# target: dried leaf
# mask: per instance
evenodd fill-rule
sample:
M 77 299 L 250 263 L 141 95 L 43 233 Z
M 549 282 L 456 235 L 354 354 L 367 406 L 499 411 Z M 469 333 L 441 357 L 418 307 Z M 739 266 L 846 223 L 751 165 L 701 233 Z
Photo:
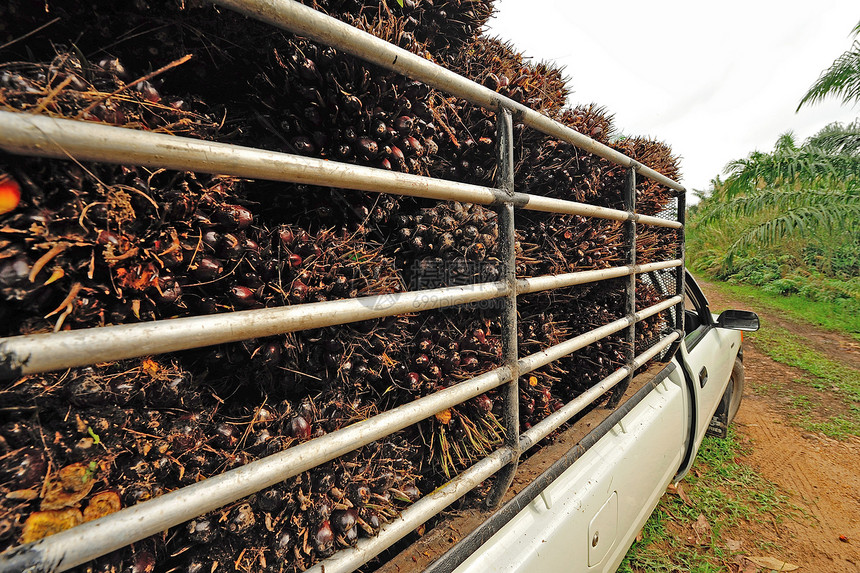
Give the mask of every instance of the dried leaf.
M 677 485 L 671 484 L 668 486 L 667 491 L 671 494 L 678 495 L 686 505 L 691 506 L 692 508 L 693 504 L 690 498 L 684 489 L 682 484 L 678 483 Z
M 767 556 L 757 556 L 753 557 L 748 556 L 744 557 L 758 566 L 772 571 L 785 572 L 797 570 L 799 566 L 783 561 L 779 559 Z
M 450 409 L 447 409 L 442 411 L 435 414 L 436 419 L 442 424 L 446 424 L 450 423 L 452 416 Z
M 730 551 L 736 551 L 740 550 L 743 542 L 731 539 L 726 539 L 725 546 Z
M 119 495 L 113 491 L 103 491 L 93 496 L 89 502 L 83 513 L 84 521 L 91 521 L 121 510 L 121 501 Z
M 704 514 L 699 514 L 696 521 L 692 526 L 697 535 L 701 536 L 710 535 L 711 527 Z
M 40 506 L 40 510 L 57 510 L 77 504 L 89 494 L 94 484 L 93 469 L 82 463 L 73 463 L 59 470 L 58 475 L 51 479 L 46 486 L 44 495 Z
M 30 543 L 71 528 L 78 525 L 83 522 L 83 517 L 80 511 L 74 508 L 60 510 L 38 511 L 30 515 L 24 524 L 21 539 L 21 543 Z
M 39 492 L 33 489 L 23 489 L 21 490 L 17 490 L 11 491 L 5 495 L 7 499 L 31 501 L 39 496 Z

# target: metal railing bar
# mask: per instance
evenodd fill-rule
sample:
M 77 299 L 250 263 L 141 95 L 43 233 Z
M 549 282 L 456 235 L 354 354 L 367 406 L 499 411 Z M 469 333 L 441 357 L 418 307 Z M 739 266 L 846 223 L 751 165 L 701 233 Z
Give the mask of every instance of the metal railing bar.
M 257 179 L 317 185 L 364 191 L 484 204 L 493 204 L 504 200 L 504 194 L 496 189 L 338 162 L 197 139 L 142 131 L 90 122 L 54 118 L 14 112 L 0 111 L 0 148 L 11 153 L 66 159 L 140 165 L 150 167 L 201 172 Z
M 505 436 L 505 445 L 513 451 L 517 452 L 519 432 L 519 386 L 517 370 L 518 354 L 517 303 L 515 210 L 513 202 L 514 190 L 514 151 L 512 115 L 508 109 L 501 109 L 497 115 L 497 175 L 496 186 L 507 194 L 509 200 L 497 208 L 497 221 L 499 256 L 504 279 L 509 288 L 509 294 L 502 300 L 503 306 L 500 312 L 502 352 L 503 361 L 514 373 L 510 382 L 498 392 L 503 398 L 502 424 Z M 512 460 L 501 471 L 486 498 L 486 506 L 493 508 L 499 504 L 514 478 L 520 455 L 516 453 Z
M 0 339 L 0 379 L 27 374 L 176 351 L 281 334 L 300 330 L 330 326 L 498 298 L 509 295 L 510 287 L 505 281 L 467 285 L 278 307 L 154 321 L 12 337 Z
M 35 373 L 194 348 L 358 321 L 432 309 L 507 296 L 509 291 L 506 282 L 495 282 L 323 302 L 154 321 L 143 323 L 109 326 L 53 333 L 18 336 L 0 339 L 0 379 Z M 561 275 L 521 279 L 517 281 L 518 295 L 550 289 L 679 265 L 680 261 L 667 261 L 632 267 L 622 267 Z
M 678 258 L 683 262 L 686 256 L 685 235 L 685 231 L 684 227 L 686 220 L 686 195 L 682 194 L 678 196 L 677 207 L 677 217 L 682 226 L 678 229 Z M 683 297 L 685 293 L 685 264 L 676 270 L 676 282 L 675 286 L 677 294 Z M 682 299 L 675 311 L 676 329 L 684 331 L 684 304 Z
M 527 450 L 554 431 L 574 416 L 632 374 L 662 351 L 667 348 L 676 340 L 680 338 L 679 331 L 673 331 L 646 351 L 635 357 L 631 362 L 632 366 L 623 366 L 581 394 L 561 408 L 530 428 L 521 435 L 519 445 L 522 452 Z
M 624 223 L 624 230 L 625 242 L 628 246 L 627 261 L 629 265 L 635 265 L 637 260 L 636 245 L 637 228 L 636 221 L 631 220 Z M 631 168 L 628 172 L 624 187 L 623 197 L 625 208 L 633 213 L 636 207 L 636 171 Z M 627 279 L 625 287 L 625 312 L 629 314 L 636 312 L 636 275 L 630 275 Z M 616 387 L 606 407 L 611 409 L 615 408 L 632 380 L 634 372 L 631 370 L 625 380 Z M 627 361 L 632 361 L 635 357 L 635 340 L 636 328 L 635 324 L 628 327 L 625 337 L 625 356 Z
M 498 189 L 273 151 L 81 121 L 5 111 L 0 111 L 0 149 L 10 153 L 62 159 L 71 159 L 191 171 L 257 179 L 333 187 L 369 192 L 384 193 L 488 205 L 501 204 L 510 199 L 506 193 Z M 526 209 L 563 214 L 575 214 L 620 221 L 632 219 L 660 226 L 677 228 L 677 222 L 587 204 L 520 193 L 514 193 L 514 204 Z
M 642 165 L 631 158 L 507 97 L 388 42 L 292 0 L 213 0 L 218 4 L 272 25 L 315 40 L 426 84 L 490 110 L 497 111 L 503 108 L 511 110 L 519 121 L 546 134 L 571 143 L 578 147 L 624 167 L 631 167 L 644 176 L 683 193 L 683 186 L 652 169 Z
M 531 210 L 563 214 L 572 214 L 621 221 L 633 220 L 645 224 L 656 226 L 672 228 L 680 228 L 681 224 L 676 221 L 645 215 L 631 213 L 631 212 L 553 198 L 529 194 L 515 193 L 515 203 L 520 207 Z
M 680 296 L 676 296 L 662 302 L 587 332 L 583 334 L 520 359 L 518 363 L 520 375 L 530 372 L 599 340 L 609 335 L 619 331 L 634 323 L 672 307 L 684 299 Z
M 517 294 L 519 295 L 560 288 L 626 276 L 633 274 L 638 274 L 675 267 L 681 265 L 681 260 L 672 260 L 639 265 L 631 265 L 586 271 L 582 271 L 557 275 L 549 275 L 517 279 Z
M 515 456 L 515 450 L 505 447 L 493 452 L 432 493 L 425 496 L 404 510 L 398 518 L 382 527 L 376 537 L 360 539 L 355 547 L 344 549 L 327 559 L 306 570 L 305 573 L 349 573 L 355 570 L 392 545 L 471 490 L 513 460 Z
M 513 378 L 509 368 L 501 367 L 355 424 L 207 479 L 29 544 L 20 546 L 0 555 L 0 573 L 15 573 L 37 566 L 46 571 L 64 571 L 228 504 L 303 472 L 504 384 Z

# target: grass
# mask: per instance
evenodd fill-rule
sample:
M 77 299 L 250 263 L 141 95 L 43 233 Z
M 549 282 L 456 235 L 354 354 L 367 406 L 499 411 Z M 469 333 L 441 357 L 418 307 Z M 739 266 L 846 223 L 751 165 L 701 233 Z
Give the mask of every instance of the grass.
M 843 440 L 850 436 L 860 436 L 860 371 L 822 355 L 806 345 L 804 339 L 786 328 L 769 323 L 764 319 L 760 331 L 749 335 L 756 347 L 775 361 L 802 370 L 804 375 L 795 379 L 795 384 L 788 387 L 775 388 L 778 392 L 788 397 L 797 415 L 791 420 L 794 424 L 809 431 L 822 433 L 833 438 Z M 812 301 L 800 296 L 783 296 L 770 294 L 757 287 L 746 285 L 730 284 L 714 281 L 713 286 L 731 296 L 751 298 L 755 307 L 767 306 L 771 309 L 853 337 L 860 340 L 860 312 L 838 314 L 839 304 L 826 301 Z M 803 391 L 803 385 L 839 398 L 844 406 L 844 411 L 828 417 L 821 415 L 820 402 Z
M 829 330 L 839 332 L 860 341 L 860 301 L 849 299 L 827 300 L 812 300 L 803 296 L 787 296 L 768 292 L 759 287 L 740 283 L 732 284 L 719 281 L 711 277 L 707 277 L 717 289 L 731 295 L 753 299 L 756 303 L 787 314 L 791 317 L 802 320 Z
M 692 470 L 682 482 L 681 487 L 686 491 L 689 503 L 680 496 L 670 493 L 665 494 L 644 527 L 639 538 L 631 548 L 618 570 L 623 573 L 683 571 L 693 573 L 708 573 L 727 570 L 727 564 L 750 547 L 733 550 L 727 548 L 726 530 L 745 522 L 780 522 L 798 512 L 797 508 L 789 503 L 787 495 L 747 466 L 736 460 L 745 451 L 730 427 L 728 439 L 705 438 Z M 710 527 L 697 533 L 694 524 L 701 523 L 702 516 Z M 771 541 L 759 540 L 771 549 L 776 548 Z
M 810 375 L 800 379 L 817 389 L 830 391 L 850 402 L 860 401 L 860 371 L 825 357 L 805 345 L 803 339 L 783 327 L 766 324 L 763 328 L 751 336 L 756 346 L 776 361 L 803 370 Z

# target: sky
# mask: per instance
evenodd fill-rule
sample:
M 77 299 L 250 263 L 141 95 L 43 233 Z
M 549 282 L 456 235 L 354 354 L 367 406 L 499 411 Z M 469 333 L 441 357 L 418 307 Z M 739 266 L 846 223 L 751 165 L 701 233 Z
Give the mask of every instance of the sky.
M 832 121 L 851 122 L 860 115 L 860 105 L 845 106 L 836 98 L 795 111 L 800 100 L 822 71 L 851 46 L 851 31 L 860 19 L 860 3 L 855 0 L 725 0 L 705 3 L 687 0 L 496 0 L 497 15 L 488 23 L 488 34 L 512 41 L 524 55 L 538 61 L 549 60 L 565 67 L 571 89 L 570 104 L 598 102 L 614 115 L 616 129 L 626 135 L 648 136 L 667 142 L 681 159 L 682 183 L 690 191 L 705 190 L 730 160 L 746 157 L 752 150 L 771 151 L 779 135 L 790 130 L 802 141 Z

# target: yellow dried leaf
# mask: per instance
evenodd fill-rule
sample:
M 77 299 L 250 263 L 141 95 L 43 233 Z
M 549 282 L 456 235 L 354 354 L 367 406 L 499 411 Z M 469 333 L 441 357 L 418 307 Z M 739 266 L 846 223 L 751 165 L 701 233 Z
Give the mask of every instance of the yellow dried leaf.
M 155 377 L 159 372 L 161 368 L 159 364 L 150 358 L 145 358 L 142 362 L 141 366 L 142 372 L 146 374 L 151 377 Z
M 61 510 L 39 511 L 30 515 L 24 524 L 21 539 L 21 543 L 30 543 L 71 528 L 78 525 L 83 522 L 83 517 L 80 511 L 74 508 L 68 508 Z
M 450 409 L 447 409 L 442 411 L 435 414 L 436 419 L 442 424 L 446 424 L 450 423 L 452 416 Z
M 75 505 L 87 496 L 94 486 L 93 471 L 88 465 L 81 463 L 74 463 L 61 469 L 56 476 L 49 481 L 46 487 L 40 507 L 41 510 L 56 510 Z
M 91 521 L 121 510 L 121 501 L 119 495 L 113 491 L 103 491 L 93 496 L 89 502 L 89 504 L 84 510 L 83 515 L 84 521 Z

